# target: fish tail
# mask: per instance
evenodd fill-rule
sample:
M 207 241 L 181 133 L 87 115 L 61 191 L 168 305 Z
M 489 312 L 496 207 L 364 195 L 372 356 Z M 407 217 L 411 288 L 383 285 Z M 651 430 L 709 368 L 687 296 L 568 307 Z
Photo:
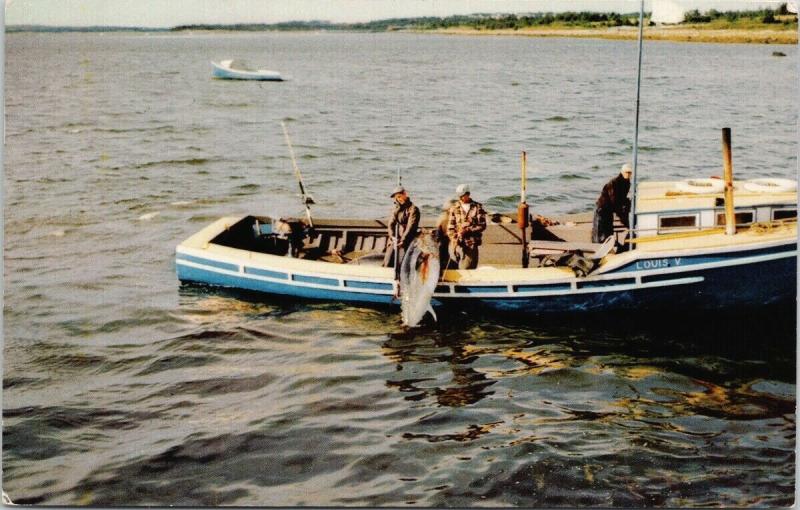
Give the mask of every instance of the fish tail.
M 432 316 L 435 322 L 438 322 L 438 318 L 431 305 L 429 303 L 427 310 Z

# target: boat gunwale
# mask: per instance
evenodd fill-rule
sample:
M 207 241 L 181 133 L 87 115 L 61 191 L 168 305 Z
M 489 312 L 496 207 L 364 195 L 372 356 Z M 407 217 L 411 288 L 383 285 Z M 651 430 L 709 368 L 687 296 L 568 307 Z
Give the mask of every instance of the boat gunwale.
M 433 294 L 440 297 L 444 296 L 494 298 L 502 297 L 504 293 L 458 292 L 455 287 L 507 287 L 507 295 L 517 297 L 553 294 L 556 289 L 545 289 L 529 292 L 516 291 L 513 287 L 537 286 L 541 287 L 569 285 L 564 293 L 583 293 L 576 287 L 582 283 L 600 282 L 635 278 L 634 288 L 642 288 L 641 277 L 688 272 L 727 266 L 736 266 L 758 261 L 797 256 L 797 249 L 746 257 L 741 260 L 724 260 L 659 268 L 648 268 L 618 271 L 634 263 L 651 260 L 689 258 L 781 247 L 793 241 L 796 247 L 796 226 L 795 235 L 765 242 L 666 250 L 647 249 L 630 251 L 608 257 L 596 272 L 584 277 L 575 276 L 567 267 L 525 268 L 485 268 L 473 270 L 447 270 L 438 285 L 448 287 L 448 292 Z M 182 254 L 236 266 L 239 270 L 229 272 L 242 277 L 298 286 L 330 289 L 334 287 L 293 280 L 294 275 L 312 278 L 337 279 L 337 289 L 355 293 L 386 294 L 387 292 L 376 289 L 354 288 L 348 289 L 345 282 L 350 281 L 372 284 L 391 284 L 393 280 L 393 268 L 340 264 L 316 260 L 308 260 L 257 252 L 215 244 L 209 241 L 231 225 L 226 220 L 241 221 L 249 216 L 238 217 L 224 217 L 199 232 L 176 247 L 176 254 Z M 245 272 L 248 267 L 253 269 L 286 273 L 287 279 L 272 278 Z M 610 290 L 611 286 L 587 289 L 583 292 L 601 292 Z

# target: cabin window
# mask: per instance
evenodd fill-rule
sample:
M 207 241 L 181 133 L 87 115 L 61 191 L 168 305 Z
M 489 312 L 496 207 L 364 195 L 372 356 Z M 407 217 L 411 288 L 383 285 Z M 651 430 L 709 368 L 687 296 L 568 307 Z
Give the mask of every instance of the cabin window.
M 796 208 L 785 208 L 781 209 L 772 209 L 772 219 L 777 220 L 788 219 L 797 217 L 797 212 Z
M 743 212 L 735 212 L 735 225 L 744 225 L 752 223 L 754 220 L 755 215 L 753 211 L 747 211 Z M 721 226 L 726 224 L 725 216 L 725 212 L 718 212 L 716 216 L 716 225 Z
M 659 231 L 665 230 L 682 229 L 692 229 L 697 228 L 698 220 L 698 214 L 693 214 L 691 215 L 659 216 Z

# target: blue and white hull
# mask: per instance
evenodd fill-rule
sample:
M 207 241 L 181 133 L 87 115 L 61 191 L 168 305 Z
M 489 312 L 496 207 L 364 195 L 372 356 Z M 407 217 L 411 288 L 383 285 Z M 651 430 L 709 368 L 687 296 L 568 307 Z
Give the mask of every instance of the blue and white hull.
M 564 267 L 517 268 L 511 267 L 486 267 L 468 271 L 450 269 L 444 273 L 433 297 L 433 305 L 438 307 L 479 308 L 515 313 L 540 313 L 673 308 L 714 309 L 767 305 L 795 301 L 797 276 L 797 248 L 795 222 L 768 234 L 744 232 L 735 236 L 711 235 L 683 240 L 680 246 L 668 241 L 643 244 L 637 249 L 605 257 L 597 269 L 585 277 L 577 277 L 571 269 Z M 242 218 L 223 218 L 178 246 L 176 256 L 177 276 L 182 281 L 260 292 L 280 296 L 341 302 L 400 306 L 394 297 L 393 269 L 373 266 L 342 264 L 261 253 L 210 242 L 232 225 L 241 222 Z
M 497 299 L 484 298 L 480 305 L 499 311 L 544 313 L 582 311 L 685 309 L 704 310 L 760 306 L 791 302 L 796 298 L 797 250 L 792 248 L 749 260 L 728 260 L 705 264 L 695 263 L 693 259 L 708 258 L 703 255 L 695 257 L 679 257 L 687 263 L 687 267 L 662 270 L 639 270 L 608 274 L 614 278 L 599 280 L 589 277 L 572 282 L 559 293 L 546 291 L 524 297 L 519 294 Z M 636 264 L 657 264 L 665 259 L 641 258 Z

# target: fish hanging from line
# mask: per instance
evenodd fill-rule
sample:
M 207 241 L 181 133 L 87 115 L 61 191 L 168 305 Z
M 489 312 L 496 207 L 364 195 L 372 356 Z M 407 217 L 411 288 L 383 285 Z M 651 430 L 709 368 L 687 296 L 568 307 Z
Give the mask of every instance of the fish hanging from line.
M 401 262 L 400 281 L 402 323 L 408 327 L 416 327 L 428 311 L 436 321 L 436 315 L 431 305 L 431 299 L 439 280 L 440 267 L 439 252 L 439 243 L 433 234 L 424 231 L 412 242 Z

